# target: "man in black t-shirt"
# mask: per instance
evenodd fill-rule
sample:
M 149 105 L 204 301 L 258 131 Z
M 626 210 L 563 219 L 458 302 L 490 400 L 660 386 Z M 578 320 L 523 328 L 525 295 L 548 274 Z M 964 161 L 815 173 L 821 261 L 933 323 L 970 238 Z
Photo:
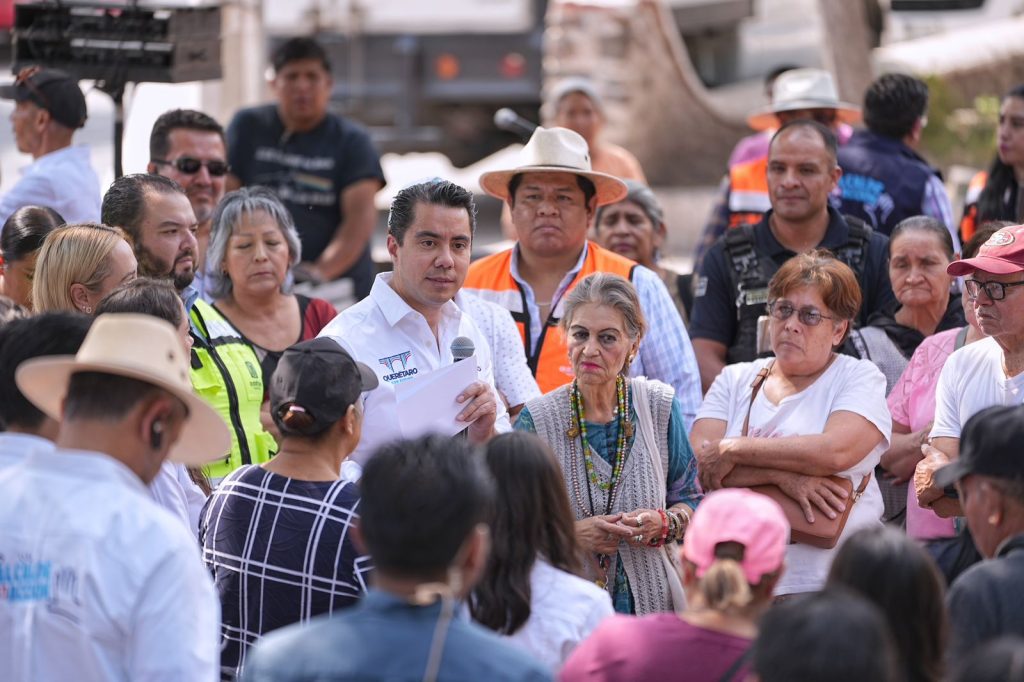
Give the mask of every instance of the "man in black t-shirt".
M 236 114 L 228 128 L 229 191 L 244 185 L 265 185 L 274 191 L 292 214 L 301 239 L 303 264 L 298 269 L 317 282 L 343 277 L 352 278 L 357 299 L 368 295 L 374 275 L 369 245 L 377 217 L 373 196 L 385 184 L 378 156 L 367 133 L 360 126 L 327 111 L 333 82 L 325 50 L 311 38 L 295 38 L 284 43 L 273 55 L 274 78 L 271 83 L 278 103 L 243 109 Z

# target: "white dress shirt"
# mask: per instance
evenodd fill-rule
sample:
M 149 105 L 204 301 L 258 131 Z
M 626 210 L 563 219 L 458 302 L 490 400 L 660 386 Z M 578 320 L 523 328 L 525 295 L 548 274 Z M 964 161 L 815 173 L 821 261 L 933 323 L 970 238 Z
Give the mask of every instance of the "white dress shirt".
M 452 364 L 451 343 L 458 336 L 469 337 L 474 344 L 479 379 L 494 388 L 493 364 L 490 349 L 486 339 L 469 315 L 464 315 L 456 303 L 449 301 L 443 305 L 436 339 L 425 318 L 406 303 L 390 285 L 392 273 L 377 274 L 369 296 L 340 313 L 320 332 L 319 336 L 332 338 L 356 359 L 376 371 L 381 385 L 366 395 L 361 440 L 348 459 L 362 466 L 377 446 L 402 436 L 397 420 L 394 386 L 419 374 L 433 371 Z M 494 392 L 497 405 L 496 431 L 503 433 L 512 429 L 502 399 Z
M 39 451 L 46 452 L 52 452 L 56 447 L 53 442 L 38 436 L 12 432 L 0 432 L 0 470 L 24 461 L 32 454 Z
M 41 206 L 48 207 L 58 212 L 68 224 L 83 222 L 99 222 L 101 215 L 101 195 L 98 177 L 91 166 L 89 148 L 84 146 L 70 146 L 43 155 L 21 170 L 22 177 L 0 200 L 0 226 L 17 210 L 25 206 Z
M 58 449 L 52 453 L 36 453 L 21 464 L 0 470 L 0 679 L 16 681 L 127 681 L 216 680 L 219 660 L 219 604 L 210 577 L 202 565 L 195 540 L 175 517 L 156 505 L 140 479 L 122 463 L 101 453 Z
M 165 461 L 162 465 L 159 473 L 149 485 L 149 490 L 156 503 L 174 514 L 198 540 L 198 529 L 201 513 L 207 499 L 205 495 L 193 481 L 184 465 Z

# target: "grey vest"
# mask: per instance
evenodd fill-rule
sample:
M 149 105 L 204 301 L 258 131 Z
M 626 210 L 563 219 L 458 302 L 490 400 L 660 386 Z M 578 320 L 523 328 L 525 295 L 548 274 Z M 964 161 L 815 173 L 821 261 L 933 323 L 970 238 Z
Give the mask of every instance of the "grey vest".
M 526 403 L 538 433 L 551 447 L 562 468 L 571 505 L 578 521 L 592 515 L 586 489 L 590 485 L 594 504 L 593 515 L 604 515 L 608 493 L 589 483 L 578 437 L 575 459 L 566 433 L 571 424 L 569 393 L 570 384 Z M 680 609 L 685 605 L 673 605 L 664 559 L 657 553 L 666 552 L 665 548 L 653 548 L 623 541 L 608 570 L 608 590 L 612 591 L 618 561 L 622 560 L 632 591 L 637 615 Z M 663 507 L 668 481 L 657 479 L 653 464 L 640 430 L 636 428 L 633 444 L 627 451 L 626 460 L 610 513 L 629 512 L 638 509 L 657 509 Z M 674 391 L 670 386 L 657 381 L 635 378 L 629 382 L 647 381 L 651 411 L 657 436 L 663 471 L 668 472 L 668 428 Z M 610 481 L 612 468 L 598 453 L 592 453 L 592 459 L 600 481 Z M 574 489 L 573 479 L 578 481 L 582 499 L 578 499 Z M 593 562 L 584 561 L 585 567 L 590 570 Z M 601 576 L 588 575 L 592 580 Z

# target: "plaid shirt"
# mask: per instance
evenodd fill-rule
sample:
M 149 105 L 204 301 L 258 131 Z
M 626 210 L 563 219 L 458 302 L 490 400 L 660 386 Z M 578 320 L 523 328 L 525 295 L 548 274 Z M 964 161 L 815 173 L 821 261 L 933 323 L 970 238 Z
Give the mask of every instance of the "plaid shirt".
M 348 533 L 357 519 L 359 493 L 355 485 L 347 481 L 311 482 L 287 478 L 256 466 L 243 466 L 225 478 L 210 497 L 201 517 L 200 534 L 204 562 L 213 575 L 222 606 L 221 645 L 221 670 L 223 679 L 233 679 L 242 667 L 247 649 L 269 631 L 352 605 L 365 593 L 369 558 L 359 556 Z

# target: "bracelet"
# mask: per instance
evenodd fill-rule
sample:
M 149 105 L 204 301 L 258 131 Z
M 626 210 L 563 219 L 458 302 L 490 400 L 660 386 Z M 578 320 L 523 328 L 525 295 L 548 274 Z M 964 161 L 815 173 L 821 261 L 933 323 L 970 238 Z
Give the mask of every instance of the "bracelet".
M 652 547 L 660 547 L 664 545 L 669 531 L 669 524 L 668 515 L 664 509 L 659 509 L 658 512 L 662 520 L 662 525 L 660 534 L 658 538 L 652 540 L 648 543 Z
M 676 531 L 673 539 L 678 542 L 682 540 L 691 519 L 691 513 L 687 507 L 683 507 L 671 513 L 676 517 Z

